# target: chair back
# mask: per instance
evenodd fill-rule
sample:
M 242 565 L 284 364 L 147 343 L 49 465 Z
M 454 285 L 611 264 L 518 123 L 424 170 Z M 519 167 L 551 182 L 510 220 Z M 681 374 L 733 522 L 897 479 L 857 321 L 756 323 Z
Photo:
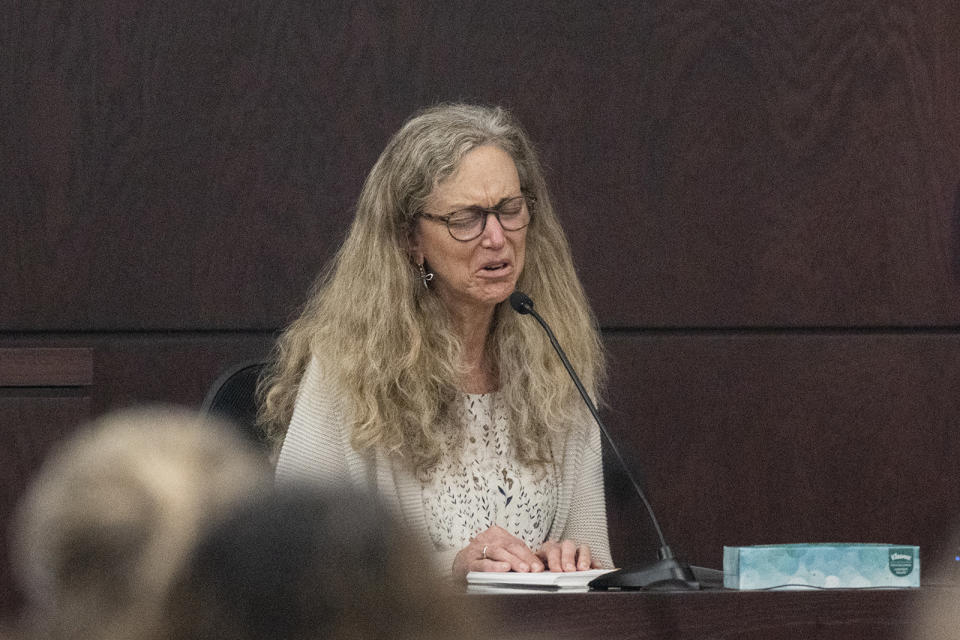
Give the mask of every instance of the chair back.
M 204 413 L 230 421 L 237 425 L 245 439 L 262 449 L 266 447 L 266 440 L 256 421 L 258 409 L 256 393 L 257 383 L 266 366 L 264 361 L 249 361 L 232 366 L 221 374 L 211 386 L 203 402 L 201 409 Z

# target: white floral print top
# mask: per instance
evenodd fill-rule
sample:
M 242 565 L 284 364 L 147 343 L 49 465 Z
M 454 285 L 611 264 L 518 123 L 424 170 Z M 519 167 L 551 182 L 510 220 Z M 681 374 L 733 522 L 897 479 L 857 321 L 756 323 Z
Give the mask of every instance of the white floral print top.
M 422 497 L 429 534 L 437 549 L 461 549 L 469 544 L 470 539 L 493 525 L 498 525 L 525 542 L 535 552 L 546 539 L 557 509 L 558 475 L 554 462 L 530 467 L 517 461 L 507 425 L 506 414 L 500 402 L 498 393 L 484 394 L 464 394 L 455 419 L 464 428 L 462 433 L 451 432 L 447 437 L 445 454 L 438 466 L 421 479 Z

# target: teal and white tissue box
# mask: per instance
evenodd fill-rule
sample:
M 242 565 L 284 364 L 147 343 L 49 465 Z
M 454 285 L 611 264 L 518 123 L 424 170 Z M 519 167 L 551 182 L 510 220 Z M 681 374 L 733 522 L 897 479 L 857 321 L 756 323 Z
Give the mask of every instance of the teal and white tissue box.
M 815 544 L 791 544 L 724 547 L 724 587 L 734 589 L 871 588 L 900 588 L 920 586 L 919 546 L 880 544 L 819 543 Z

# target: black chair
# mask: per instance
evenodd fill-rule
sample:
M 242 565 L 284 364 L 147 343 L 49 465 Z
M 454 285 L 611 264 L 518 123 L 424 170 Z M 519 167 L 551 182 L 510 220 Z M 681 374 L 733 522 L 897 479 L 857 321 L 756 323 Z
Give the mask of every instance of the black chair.
M 237 425 L 244 438 L 260 449 L 266 451 L 267 447 L 265 436 L 256 423 L 258 409 L 256 393 L 257 384 L 266 366 L 264 361 L 248 361 L 231 367 L 222 373 L 211 386 L 202 404 L 201 411 L 209 415 L 225 419 Z

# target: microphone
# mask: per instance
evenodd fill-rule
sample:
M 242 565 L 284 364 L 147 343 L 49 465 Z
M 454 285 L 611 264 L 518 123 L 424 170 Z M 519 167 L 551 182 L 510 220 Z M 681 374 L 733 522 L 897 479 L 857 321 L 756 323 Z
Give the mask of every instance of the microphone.
M 541 325 L 610 447 L 614 455 L 642 502 L 654 527 L 660 543 L 657 561 L 636 569 L 620 569 L 595 578 L 588 585 L 591 589 L 598 590 L 618 589 L 625 590 L 696 590 L 701 588 L 690 566 L 676 559 L 663 534 L 652 507 L 624 460 L 612 437 L 599 417 L 597 409 L 546 321 L 535 311 L 533 301 L 524 292 L 516 291 L 510 295 L 509 301 L 512 308 L 521 315 L 531 315 Z

